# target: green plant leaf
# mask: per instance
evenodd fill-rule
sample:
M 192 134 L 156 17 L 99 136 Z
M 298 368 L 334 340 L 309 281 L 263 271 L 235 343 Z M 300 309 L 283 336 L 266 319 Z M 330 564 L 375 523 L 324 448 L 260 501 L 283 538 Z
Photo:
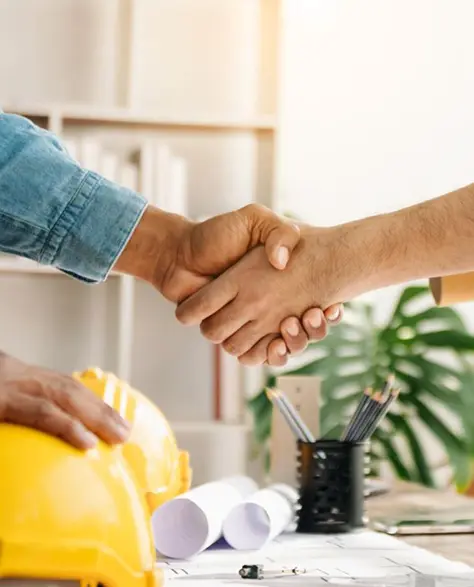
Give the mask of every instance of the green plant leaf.
M 391 318 L 389 322 L 390 323 L 396 322 L 397 318 L 403 316 L 405 307 L 407 304 L 415 299 L 428 294 L 429 290 L 426 286 L 409 286 L 402 292 L 396 304 Z
M 452 350 L 474 352 L 474 337 L 464 332 L 460 332 L 455 330 L 447 330 L 443 331 L 420 333 L 418 336 L 418 341 L 430 347 L 445 348 Z
M 416 466 L 416 470 L 413 475 L 416 479 L 418 481 L 429 487 L 434 487 L 434 482 L 429 465 L 424 454 L 423 450 L 413 429 L 409 421 L 409 420 L 398 414 L 387 414 L 387 418 L 393 425 L 393 434 L 401 433 L 406 439 L 411 452 L 412 458 Z
M 465 331 L 465 325 L 460 315 L 451 308 L 447 307 L 437 307 L 433 308 L 430 308 L 420 313 L 404 317 L 403 326 L 418 328 L 419 325 L 428 322 L 444 322 L 449 327 L 455 330 Z
M 449 456 L 454 469 L 456 483 L 462 486 L 468 483 L 471 475 L 471 467 L 470 458 L 466 444 L 451 431 L 429 408 L 416 398 L 413 398 L 412 403 L 416 407 L 419 417 L 425 424 L 442 442 Z
M 403 462 L 398 453 L 394 447 L 390 439 L 382 435 L 377 435 L 377 440 L 380 444 L 389 462 L 399 478 L 403 480 L 408 481 L 412 480 L 409 470 Z
M 426 377 L 420 380 L 410 375 L 395 369 L 394 374 L 398 381 L 404 381 L 409 386 L 415 397 L 421 394 L 426 394 L 437 399 L 439 403 L 453 411 L 457 414 L 462 414 L 464 405 L 463 404 L 460 394 L 450 389 L 435 384 L 432 379 Z M 407 398 L 407 403 L 410 402 L 411 393 Z M 402 395 L 402 402 L 404 397 L 403 395 Z
M 434 362 L 420 355 L 412 354 L 405 359 L 408 361 L 419 366 L 423 374 L 423 380 L 427 378 L 438 378 L 442 379 L 451 378 L 458 379 L 460 374 L 458 370 L 438 362 Z
M 346 306 L 345 320 L 337 327 L 331 329 L 328 336 L 311 347 L 311 357 L 305 364 L 277 372 L 288 375 L 317 375 L 322 378 L 321 432 L 338 437 L 360 398 L 363 388 L 369 386 L 379 390 L 388 373 L 393 372 L 401 392 L 394 413 L 387 415 L 387 429 L 391 426 L 391 436 L 383 425 L 375 432 L 371 445 L 374 469 L 379 468 L 378 459 L 387 458 L 398 476 L 403 479 L 420 481 L 428 486 L 434 484 L 428 457 L 430 448 L 420 440 L 418 422 L 430 430 L 444 448 L 454 471 L 458 487 L 463 486 L 472 474 L 471 461 L 474 457 L 474 370 L 470 351 L 474 351 L 474 336 L 469 335 L 460 315 L 453 308 L 433 308 L 428 288 L 415 286 L 406 288 L 395 303 L 391 319 L 383 326 L 375 324 L 373 308 L 367 304 L 356 302 Z M 256 436 L 260 444 L 268 451 L 272 406 L 264 394 L 250 399 L 249 408 L 253 416 Z M 396 437 L 403 438 L 408 454 L 398 455 Z M 448 423 L 452 417 L 456 418 L 462 430 L 455 434 Z M 430 408 L 428 402 L 432 402 L 433 408 L 443 406 L 445 415 L 439 415 Z M 275 373 L 267 381 L 268 386 L 275 386 Z M 426 299 L 427 308 L 419 310 Z

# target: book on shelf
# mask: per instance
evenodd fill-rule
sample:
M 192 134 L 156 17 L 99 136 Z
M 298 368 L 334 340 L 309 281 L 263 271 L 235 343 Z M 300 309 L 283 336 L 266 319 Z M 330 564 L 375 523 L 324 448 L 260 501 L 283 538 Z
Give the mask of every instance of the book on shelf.
M 120 185 L 133 191 L 140 191 L 139 182 L 139 177 L 138 166 L 135 164 L 127 161 L 121 162 L 120 171 L 120 179 L 119 181 Z
M 184 216 L 188 215 L 187 197 L 188 179 L 186 162 L 183 158 L 177 157 L 172 157 L 170 164 L 170 185 L 168 193 L 169 199 L 169 207 L 168 211 Z
M 154 204 L 154 145 L 152 141 L 146 141 L 141 147 L 138 154 L 139 182 L 138 190 L 150 203 Z
M 160 143 L 155 144 L 154 161 L 154 196 L 153 203 L 161 209 L 170 212 L 170 196 L 171 184 L 170 165 L 172 157 L 171 152 L 168 146 Z
M 82 167 L 100 174 L 101 160 L 101 148 L 100 144 L 95 138 L 85 137 L 79 141 L 78 160 Z
M 69 137 L 64 141 L 64 145 L 70 156 L 85 168 L 98 173 L 110 181 L 115 182 L 134 191 L 138 191 L 152 204 L 165 211 L 188 216 L 188 169 L 185 159 L 175 155 L 167 144 L 159 140 L 145 140 L 138 150 L 125 157 L 121 157 L 111 149 L 104 148 L 96 137 L 86 136 L 75 138 Z
M 66 150 L 68 154 L 74 161 L 78 162 L 79 160 L 79 155 L 78 142 L 74 139 L 70 138 L 72 139 L 66 139 L 63 141 L 63 145 Z
M 112 182 L 119 183 L 119 159 L 117 155 L 111 152 L 105 151 L 101 153 L 99 171 L 101 175 L 107 179 Z

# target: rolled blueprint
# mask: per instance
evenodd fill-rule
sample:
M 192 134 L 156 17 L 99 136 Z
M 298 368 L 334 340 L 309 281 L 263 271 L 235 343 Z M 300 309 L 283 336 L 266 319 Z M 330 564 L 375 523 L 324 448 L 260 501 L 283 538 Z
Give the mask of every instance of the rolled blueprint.
M 201 552 L 219 539 L 222 535 L 222 529 L 224 521 L 233 508 L 258 490 L 257 484 L 250 478 L 243 476 L 237 476 L 201 485 L 163 504 L 152 514 L 152 524 L 155 546 L 158 552 L 165 557 L 183 559 L 189 558 Z
M 223 535 L 227 543 L 236 550 L 249 550 L 261 548 L 284 531 L 290 529 L 295 519 L 295 508 L 298 498 L 298 494 L 294 488 L 284 484 L 274 484 L 251 495 L 246 500 L 237 505 L 230 511 L 223 524 Z

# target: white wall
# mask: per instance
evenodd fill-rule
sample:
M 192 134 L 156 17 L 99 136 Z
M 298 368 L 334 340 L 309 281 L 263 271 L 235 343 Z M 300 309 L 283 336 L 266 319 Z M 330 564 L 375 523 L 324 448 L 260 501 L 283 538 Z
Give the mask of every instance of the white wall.
M 297 213 L 316 224 L 329 225 L 395 209 L 437 196 L 474 181 L 474 60 L 471 25 L 474 18 L 474 3 L 469 0 L 386 0 L 382 3 L 375 0 L 284 0 L 282 7 L 282 44 L 280 52 L 281 68 L 279 84 L 278 199 L 280 207 Z M 389 292 L 376 296 L 379 310 L 387 307 L 392 297 Z
M 286 0 L 283 4 L 282 25 L 283 29 L 282 68 L 279 93 L 281 130 L 279 147 L 280 197 L 286 197 L 288 206 L 322 224 L 336 223 L 410 204 L 426 198 L 435 196 L 474 180 L 474 62 L 471 26 L 474 16 L 474 4 L 469 0 L 386 0 L 382 3 L 375 0 Z

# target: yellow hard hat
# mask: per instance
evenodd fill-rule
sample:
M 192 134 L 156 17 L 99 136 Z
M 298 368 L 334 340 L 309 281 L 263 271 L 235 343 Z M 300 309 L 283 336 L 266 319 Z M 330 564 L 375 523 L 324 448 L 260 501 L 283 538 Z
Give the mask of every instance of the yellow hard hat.
M 151 526 L 151 513 L 161 504 L 189 488 L 191 477 L 188 454 L 178 449 L 174 435 L 162 413 L 147 398 L 111 374 L 96 368 L 73 375 L 116 410 L 132 424 L 131 438 L 124 444 L 112 448 L 101 441 L 93 450 L 80 451 L 58 439 L 36 430 L 8 424 L 0 424 L 0 578 L 28 580 L 75 581 L 83 587 L 156 587 L 162 584 L 162 572 L 155 567 L 155 551 Z
M 0 441 L 1 498 L 0 507 L 0 578 L 19 579 L 77 581 L 84 587 L 156 587 L 162 584 L 162 572 L 154 568 L 155 553 L 150 526 L 150 518 L 144 498 L 128 465 L 118 447 L 110 447 L 100 442 L 96 448 L 86 452 L 78 450 L 58 439 L 36 430 L 8 424 L 0 424 Z
M 151 513 L 166 501 L 188 490 L 191 483 L 191 472 L 188 453 L 178 449 L 177 442 L 168 422 L 160 410 L 142 394 L 110 373 L 95 368 L 79 373 L 75 373 L 74 377 L 99 396 L 109 405 L 119 412 L 122 417 L 133 425 L 129 440 L 122 447 L 124 456 L 137 477 L 137 481 L 143 491 Z

